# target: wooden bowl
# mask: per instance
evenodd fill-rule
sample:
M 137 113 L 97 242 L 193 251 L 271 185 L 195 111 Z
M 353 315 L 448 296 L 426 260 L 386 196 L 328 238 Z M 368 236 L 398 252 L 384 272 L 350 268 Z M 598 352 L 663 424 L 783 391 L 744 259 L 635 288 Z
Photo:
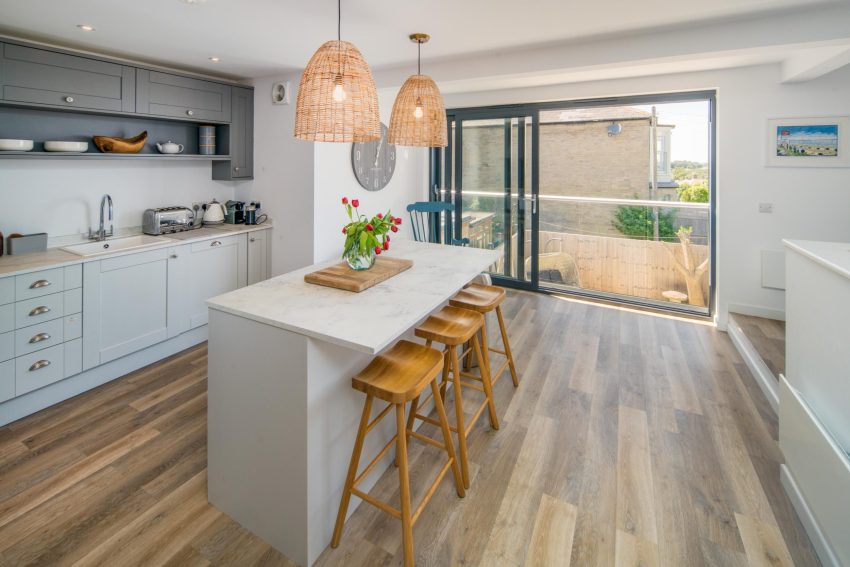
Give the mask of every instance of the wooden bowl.
M 147 131 L 145 131 L 132 138 L 122 138 L 106 136 L 94 136 L 93 141 L 95 145 L 101 152 L 108 153 L 138 153 L 144 148 L 148 135 Z

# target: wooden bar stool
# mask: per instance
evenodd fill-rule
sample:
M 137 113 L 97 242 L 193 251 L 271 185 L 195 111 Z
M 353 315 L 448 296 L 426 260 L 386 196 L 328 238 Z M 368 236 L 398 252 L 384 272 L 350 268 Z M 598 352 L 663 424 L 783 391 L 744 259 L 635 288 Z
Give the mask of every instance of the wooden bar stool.
M 334 549 L 339 545 L 351 495 L 355 495 L 402 521 L 404 565 L 413 566 L 413 549 L 412 528 L 449 469 L 452 468 L 458 497 L 464 497 L 465 491 L 455 453 L 448 422 L 436 380 L 444 367 L 444 357 L 438 350 L 408 341 L 402 340 L 376 358 L 363 370 L 352 378 L 352 387 L 367 394 L 347 475 L 331 544 Z M 415 511 L 411 509 L 407 448 L 407 441 L 411 436 L 447 452 L 448 459 Z M 387 453 L 395 442 L 399 474 L 401 511 L 357 489 L 358 485 Z M 417 400 L 422 392 L 430 384 L 439 419 L 435 422 L 442 429 L 443 443 L 406 427 L 405 419 L 405 403 L 411 400 Z M 357 471 L 365 437 L 389 412 L 395 407 L 397 433 L 358 476 Z M 388 402 L 387 406 L 370 422 L 373 398 Z M 411 412 L 415 414 L 416 408 L 412 407 Z
M 495 310 L 497 315 L 502 339 L 504 347 L 504 351 L 489 347 L 486 320 L 481 332 L 481 340 L 482 348 L 487 355 L 484 360 L 478 356 L 479 366 L 486 365 L 491 377 L 492 384 L 496 384 L 503 374 L 506 368 L 510 368 L 513 383 L 516 388 L 519 382 L 500 304 L 505 300 L 505 289 L 495 286 L 473 283 L 459 292 L 449 301 L 449 305 L 475 311 L 484 315 Z M 496 372 L 490 371 L 491 363 L 489 353 L 493 352 L 505 356 L 506 360 Z
M 427 416 L 417 413 L 418 408 L 425 405 L 432 397 L 444 399 L 450 372 L 455 393 L 456 426 L 449 429 L 457 433 L 463 482 L 464 487 L 469 488 L 469 477 L 466 438 L 485 408 L 489 409 L 490 424 L 493 429 L 499 428 L 488 367 L 482 367 L 481 377 L 476 377 L 482 384 L 461 380 L 462 374 L 460 368 L 458 347 L 470 340 L 477 359 L 482 360 L 482 350 L 477 335 L 484 325 L 484 316 L 474 311 L 448 306 L 428 317 L 415 331 L 415 335 L 426 340 L 426 346 L 430 347 L 434 341 L 446 345 L 445 355 L 446 362 L 443 368 L 442 381 L 439 395 L 435 393 L 421 402 L 418 398 L 413 400 L 408 420 L 408 430 L 411 430 L 416 419 L 439 426 L 437 421 Z M 462 397 L 462 387 L 473 389 L 485 393 L 485 399 L 477 409 L 468 425 L 465 425 Z

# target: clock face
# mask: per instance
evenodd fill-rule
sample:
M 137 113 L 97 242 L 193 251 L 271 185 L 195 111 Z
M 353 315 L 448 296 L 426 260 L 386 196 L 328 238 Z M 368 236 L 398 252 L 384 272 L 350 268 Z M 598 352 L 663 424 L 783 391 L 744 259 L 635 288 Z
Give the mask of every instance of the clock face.
M 396 162 L 396 147 L 387 142 L 387 128 L 382 122 L 381 127 L 381 138 L 375 141 L 363 142 L 356 142 L 352 144 L 352 165 L 354 174 L 361 186 L 365 189 L 371 191 L 377 191 L 383 189 L 389 182 L 393 175 Z

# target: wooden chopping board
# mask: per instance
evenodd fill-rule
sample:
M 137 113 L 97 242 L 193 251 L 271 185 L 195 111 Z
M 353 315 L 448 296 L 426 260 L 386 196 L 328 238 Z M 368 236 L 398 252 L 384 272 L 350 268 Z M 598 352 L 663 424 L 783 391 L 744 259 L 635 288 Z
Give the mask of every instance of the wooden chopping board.
M 371 269 L 358 271 L 352 269 L 344 262 L 304 275 L 305 282 L 354 292 L 361 292 L 398 274 L 410 268 L 413 264 L 412 260 L 388 257 L 382 258 L 378 257 Z

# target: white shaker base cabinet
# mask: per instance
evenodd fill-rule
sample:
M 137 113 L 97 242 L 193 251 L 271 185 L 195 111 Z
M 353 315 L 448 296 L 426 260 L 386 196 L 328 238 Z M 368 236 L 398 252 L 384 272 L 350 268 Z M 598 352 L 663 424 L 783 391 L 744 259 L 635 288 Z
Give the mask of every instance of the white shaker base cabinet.
M 252 285 L 270 278 L 271 257 L 270 239 L 270 231 L 265 230 L 253 232 L 247 235 L 247 272 L 247 285 Z

